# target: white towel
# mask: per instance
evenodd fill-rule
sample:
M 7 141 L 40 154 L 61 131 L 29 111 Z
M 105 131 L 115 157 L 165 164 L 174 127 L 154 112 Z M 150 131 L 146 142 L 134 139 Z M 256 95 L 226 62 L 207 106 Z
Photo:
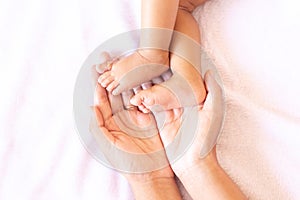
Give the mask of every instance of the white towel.
M 202 31 L 202 38 L 203 44 L 216 64 L 224 83 L 227 106 L 225 125 L 217 149 L 220 163 L 250 199 L 300 199 L 300 177 L 299 173 L 300 165 L 300 103 L 299 99 L 300 93 L 300 80 L 298 76 L 300 71 L 299 49 L 300 43 L 300 4 L 295 1 L 269 1 L 247 0 L 243 1 L 233 0 L 226 1 L 217 0 L 207 2 L 205 6 L 195 11 L 195 16 L 198 20 Z

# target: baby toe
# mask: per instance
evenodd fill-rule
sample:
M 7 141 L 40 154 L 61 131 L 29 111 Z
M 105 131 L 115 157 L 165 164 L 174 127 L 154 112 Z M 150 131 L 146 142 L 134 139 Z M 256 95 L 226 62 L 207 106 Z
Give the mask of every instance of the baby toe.
M 118 81 L 116 81 L 115 79 L 106 87 L 107 91 L 111 92 L 119 85 Z M 115 95 L 114 91 L 112 94 Z
M 101 85 L 102 81 L 104 81 L 107 77 L 111 76 L 111 74 L 108 70 L 108 72 L 106 72 L 100 75 L 98 79 L 98 81 Z
M 104 87 L 108 87 L 110 83 L 111 84 L 114 80 L 115 79 L 111 76 L 110 76 L 105 79 L 101 81 L 101 86 Z

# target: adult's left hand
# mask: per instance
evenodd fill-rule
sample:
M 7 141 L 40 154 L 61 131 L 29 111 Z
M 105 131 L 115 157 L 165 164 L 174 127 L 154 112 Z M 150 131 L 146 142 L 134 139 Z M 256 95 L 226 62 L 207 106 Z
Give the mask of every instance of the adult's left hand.
M 102 86 L 97 83 L 94 95 L 95 101 L 93 109 L 95 114 L 93 119 L 92 119 L 90 128 L 96 140 L 101 151 L 112 167 L 123 172 L 128 179 L 151 179 L 161 177 L 173 177 L 173 172 L 168 163 L 164 148 L 157 130 L 155 120 L 152 114 L 146 114 L 141 112 L 136 109 L 125 110 L 122 105 L 116 105 L 123 101 L 121 96 L 113 96 L 106 91 Z M 121 119 L 125 116 L 128 121 L 124 124 Z M 135 130 L 142 130 L 140 137 Z M 124 130 L 124 125 L 128 127 Z M 143 128 L 145 127 L 150 127 L 147 129 Z

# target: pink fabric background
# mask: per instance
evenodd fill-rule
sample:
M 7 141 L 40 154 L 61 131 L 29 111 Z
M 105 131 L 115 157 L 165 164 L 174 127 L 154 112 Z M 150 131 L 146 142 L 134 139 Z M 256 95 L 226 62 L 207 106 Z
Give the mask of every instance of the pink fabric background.
M 72 113 L 72 96 L 75 79 L 83 61 L 101 43 L 112 36 L 139 27 L 139 0 L 84 1 L 54 0 L 41 1 L 33 0 L 27 1 L 13 0 L 0 2 L 0 169 L 0 199 L 89 199 L 132 199 L 131 191 L 125 179 L 120 175 L 96 162 L 84 149 L 75 130 Z M 218 144 L 218 153 L 221 164 L 247 195 L 251 199 L 300 199 L 300 156 L 300 115 L 299 90 L 300 80 L 298 76 L 300 64 L 299 59 L 300 12 L 299 3 L 291 0 L 264 1 L 252 0 L 239 1 L 235 0 L 216 0 L 207 3 L 203 8 L 199 8 L 195 13 L 203 33 L 203 44 L 217 64 L 225 87 L 227 106 L 227 115 L 222 136 Z

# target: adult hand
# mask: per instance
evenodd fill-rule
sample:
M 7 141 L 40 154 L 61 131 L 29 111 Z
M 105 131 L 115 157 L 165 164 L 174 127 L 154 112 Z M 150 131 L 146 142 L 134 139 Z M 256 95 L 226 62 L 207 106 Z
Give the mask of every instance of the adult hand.
M 154 118 L 151 114 L 144 114 L 136 109 L 124 110 L 121 96 L 113 96 L 109 94 L 97 83 L 95 94 L 94 118 L 92 119 L 90 128 L 96 139 L 102 152 L 110 163 L 113 168 L 120 170 L 127 179 L 131 186 L 135 199 L 151 199 L 176 200 L 182 199 L 175 181 L 173 172 L 169 164 L 160 138 L 158 132 Z M 141 138 L 136 134 L 141 133 Z M 149 127 L 147 130 L 143 127 Z
M 220 132 L 222 127 L 222 123 L 224 115 L 224 107 L 225 107 L 223 98 L 222 89 L 215 79 L 215 78 L 211 71 L 208 71 L 205 75 L 205 80 L 206 88 L 208 93 L 205 101 L 203 106 L 197 106 L 192 109 L 196 109 L 198 121 L 198 128 L 195 134 L 195 138 L 192 144 L 186 152 L 175 162 L 171 164 L 173 171 L 179 176 L 183 173 L 187 171 L 187 169 L 194 166 L 200 162 L 204 158 L 208 155 L 215 157 L 215 150 L 211 151 L 215 145 Z M 182 125 L 183 121 L 183 114 L 186 108 L 184 108 L 171 110 L 166 112 L 167 119 L 164 128 L 160 131 L 160 135 L 165 147 L 173 141 Z M 188 132 L 184 132 L 186 130 L 180 130 L 183 131 L 183 137 L 187 134 L 192 134 Z M 167 154 L 169 158 L 172 152 Z
M 122 102 L 125 94 L 116 96 L 110 94 L 95 81 L 96 86 L 94 104 L 94 117 L 91 121 L 90 129 L 94 136 L 102 153 L 113 168 L 128 173 L 123 173 L 128 179 L 139 179 L 146 180 L 161 177 L 173 177 L 173 172 L 170 167 L 157 129 L 155 120 L 152 114 L 145 114 L 135 109 L 125 110 Z M 96 70 L 93 68 L 93 73 L 95 80 L 99 75 L 95 77 Z M 106 58 L 110 58 L 105 54 L 103 54 Z

